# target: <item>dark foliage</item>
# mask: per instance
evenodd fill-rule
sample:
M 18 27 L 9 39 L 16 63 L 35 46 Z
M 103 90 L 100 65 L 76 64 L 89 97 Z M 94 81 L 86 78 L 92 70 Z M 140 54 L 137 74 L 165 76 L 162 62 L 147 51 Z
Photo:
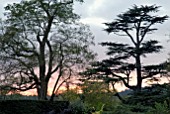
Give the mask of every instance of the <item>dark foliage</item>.
M 55 102 L 44 101 L 28 100 L 6 100 L 4 101 L 0 101 L 0 114 L 45 114 L 50 111 L 55 110 L 57 113 L 62 111 L 63 110 L 68 107 L 69 103 L 64 101 L 60 102 L 59 101 Z
M 160 103 L 169 102 L 170 92 L 170 88 L 169 90 L 170 85 L 168 84 L 158 85 L 160 84 L 156 84 L 150 87 L 147 87 L 143 88 L 141 92 L 137 93 L 133 92 L 128 98 L 126 102 L 126 104 L 133 105 L 142 104 L 140 105 L 147 106 L 152 106 L 152 108 L 155 104 L 155 102 Z

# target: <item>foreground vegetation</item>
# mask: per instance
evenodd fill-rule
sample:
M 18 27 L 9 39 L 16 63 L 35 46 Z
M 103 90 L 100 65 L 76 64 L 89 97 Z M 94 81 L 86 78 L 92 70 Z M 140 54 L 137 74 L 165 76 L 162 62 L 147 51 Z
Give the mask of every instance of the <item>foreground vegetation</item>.
M 142 88 L 142 90 L 140 93 L 136 93 L 130 92 L 132 93 L 123 96 L 124 101 L 119 100 L 115 95 L 115 93 L 105 92 L 104 93 L 100 91 L 96 92 L 87 93 L 83 94 L 85 98 L 81 99 L 74 89 L 66 92 L 61 95 L 62 97 L 63 98 L 69 100 L 71 104 L 78 113 L 74 113 L 77 114 L 86 114 L 89 112 L 103 112 L 98 114 L 169 114 L 170 112 L 170 85 L 168 84 L 158 85 L 160 84 L 156 84 L 149 87 Z M 99 113 L 95 113 L 93 114 L 97 114 Z
M 156 84 L 149 87 L 142 88 L 142 91 L 139 93 L 133 93 L 132 91 L 128 94 L 121 96 L 125 100 L 123 101 L 119 100 L 118 97 L 115 96 L 115 92 L 102 91 L 102 87 L 101 84 L 96 84 L 92 83 L 94 84 L 88 86 L 88 88 L 84 89 L 84 90 L 83 94 L 79 94 L 76 89 L 72 89 L 64 92 L 65 93 L 60 94 L 56 97 L 54 102 L 34 100 L 33 99 L 31 100 L 33 97 L 18 95 L 20 94 L 12 94 L 13 98 L 8 96 L 8 100 L 1 100 L 0 102 L 0 106 L 1 114 L 11 114 L 15 113 L 24 114 L 35 114 L 46 113 L 51 111 L 54 110 L 59 113 L 66 109 L 70 110 L 70 114 L 169 114 L 170 112 L 170 85 L 168 84 L 164 84 L 162 85 Z M 22 99 L 27 99 L 28 100 L 24 100 Z M 65 101 L 70 101 L 68 102 Z

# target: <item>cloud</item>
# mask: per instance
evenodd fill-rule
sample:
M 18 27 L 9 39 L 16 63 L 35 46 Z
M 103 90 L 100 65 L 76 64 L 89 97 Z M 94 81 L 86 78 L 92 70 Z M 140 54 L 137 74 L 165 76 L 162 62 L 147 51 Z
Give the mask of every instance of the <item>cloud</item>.
M 82 22 L 89 25 L 93 26 L 93 25 L 101 27 L 104 27 L 104 24 L 102 24 L 108 21 L 101 17 L 93 17 L 87 18 L 89 17 L 81 19 L 81 23 Z
M 93 16 L 94 13 L 99 10 L 99 8 L 104 4 L 101 4 L 105 1 L 103 0 L 94 0 L 92 4 L 93 5 L 89 5 L 88 11 L 91 17 L 92 16 Z

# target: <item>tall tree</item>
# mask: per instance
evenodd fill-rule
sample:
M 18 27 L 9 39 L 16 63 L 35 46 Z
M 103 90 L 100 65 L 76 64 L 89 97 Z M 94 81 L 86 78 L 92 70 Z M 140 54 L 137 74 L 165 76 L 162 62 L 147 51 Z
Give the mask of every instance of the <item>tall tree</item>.
M 82 24 L 78 21 L 80 17 L 73 12 L 73 0 L 69 0 L 64 2 L 56 0 L 23 0 L 19 3 L 15 3 L 11 5 L 7 5 L 5 8 L 6 12 L 6 19 L 1 24 L 1 33 L 0 37 L 1 43 L 1 60 L 4 65 L 2 66 L 1 71 L 2 76 L 11 76 L 17 78 L 17 81 L 13 84 L 12 89 L 17 89 L 23 91 L 31 89 L 36 88 L 39 99 L 46 99 L 48 89 L 49 81 L 53 75 L 57 75 L 57 80 L 55 85 L 57 85 L 62 76 L 70 76 L 75 69 L 78 68 L 91 60 L 94 56 L 93 52 L 89 48 L 89 46 L 94 44 L 93 41 L 93 36 L 90 31 L 88 26 Z M 84 2 L 81 0 L 75 0 L 79 2 Z
M 106 27 L 108 27 L 104 30 L 109 33 L 115 33 L 116 35 L 124 37 L 130 39 L 131 43 L 130 44 L 126 43 L 108 42 L 104 42 L 100 44 L 103 46 L 107 46 L 108 50 L 107 55 L 111 56 L 110 57 L 110 58 L 97 63 L 93 65 L 93 69 L 91 73 L 101 75 L 110 80 L 116 81 L 120 81 L 121 80 L 124 84 L 125 86 L 136 91 L 140 91 L 142 86 L 142 80 L 144 79 L 151 78 L 157 75 L 158 74 L 163 72 L 163 68 L 164 66 L 163 64 L 159 65 L 156 65 L 142 66 L 141 61 L 141 57 L 146 57 L 147 54 L 158 53 L 162 48 L 162 47 L 157 40 L 152 39 L 148 40 L 145 40 L 147 35 L 148 34 L 153 33 L 153 32 L 158 29 L 153 26 L 157 24 L 162 24 L 166 19 L 167 21 L 168 16 L 163 16 L 153 15 L 159 11 L 160 6 L 153 5 L 149 6 L 138 6 L 134 5 L 133 7 L 128 9 L 128 11 L 118 15 L 116 19 L 112 22 L 105 23 Z M 136 80 L 137 84 L 136 85 L 132 85 L 129 83 L 131 78 L 130 75 L 132 71 L 136 70 Z M 134 59 L 134 63 L 132 62 L 128 62 L 133 59 L 132 58 Z

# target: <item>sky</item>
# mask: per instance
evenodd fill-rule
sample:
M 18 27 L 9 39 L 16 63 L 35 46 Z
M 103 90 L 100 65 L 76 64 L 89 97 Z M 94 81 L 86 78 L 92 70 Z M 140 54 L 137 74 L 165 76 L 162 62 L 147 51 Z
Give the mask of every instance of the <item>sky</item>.
M 91 31 L 95 37 L 95 41 L 96 45 L 93 48 L 94 51 L 98 53 L 98 59 L 101 60 L 107 57 L 105 56 L 106 49 L 97 44 L 107 41 L 120 42 L 130 42 L 129 38 L 119 37 L 113 34 L 109 34 L 102 30 L 106 27 L 103 23 L 107 22 L 111 22 L 115 19 L 118 14 L 125 12 L 129 8 L 131 8 L 134 4 L 139 5 L 151 5 L 155 4 L 159 6 L 162 6 L 158 14 L 161 16 L 162 15 L 166 15 L 170 16 L 170 10 L 169 6 L 170 2 L 169 0 L 125 0 L 84 0 L 84 4 L 75 3 L 74 9 L 76 13 L 77 13 L 81 16 L 81 20 L 80 21 L 84 23 L 89 25 L 91 29 Z M 169 43 L 168 41 L 170 38 L 170 19 L 165 22 L 165 23 L 157 25 L 158 30 L 156 31 L 152 34 L 147 36 L 147 39 L 156 39 L 160 41 L 160 42 L 164 47 L 164 49 L 158 54 L 148 55 L 147 58 L 143 58 L 142 61 L 143 64 L 150 64 L 159 63 L 164 61 L 168 58 L 168 54 L 170 51 Z M 3 11 L 4 13 L 3 7 L 7 5 L 5 4 L 17 3 L 15 2 L 19 2 L 22 0 L 0 0 L 1 1 L 0 8 L 0 17 L 3 17 Z
M 102 30 L 106 27 L 103 23 L 107 22 L 111 22 L 118 17 L 116 17 L 116 16 L 121 13 L 125 12 L 129 8 L 131 8 L 134 4 L 139 5 L 151 5 L 155 4 L 163 7 L 161 7 L 159 12 L 157 13 L 161 16 L 162 15 L 169 15 L 170 17 L 170 10 L 169 6 L 170 2 L 169 0 L 162 0 L 164 1 L 158 0 L 85 0 L 85 3 L 81 5 L 76 5 L 75 10 L 77 13 L 81 15 L 82 19 L 81 21 L 91 26 L 91 30 L 95 36 L 96 44 L 94 48 L 94 50 L 98 53 L 98 57 L 100 60 L 104 58 L 105 58 L 105 54 L 106 50 L 102 47 L 97 44 L 104 41 L 124 42 L 130 42 L 129 38 L 119 37 L 113 34 L 108 34 L 104 31 Z M 159 63 L 164 61 L 168 58 L 168 54 L 170 51 L 168 39 L 170 38 L 170 21 L 168 20 L 164 23 L 156 26 L 154 26 L 158 28 L 158 31 L 156 31 L 152 34 L 147 36 L 147 40 L 148 38 L 154 39 L 152 38 L 159 40 L 160 42 L 164 47 L 164 49 L 158 54 L 148 55 L 148 57 L 147 58 L 143 58 L 143 64 L 150 64 Z
M 75 3 L 74 10 L 77 13 L 81 16 L 81 20 L 80 21 L 90 26 L 91 31 L 95 37 L 95 41 L 96 45 L 93 48 L 94 51 L 98 53 L 98 59 L 101 60 L 105 58 L 106 58 L 105 51 L 106 53 L 106 49 L 97 44 L 99 43 L 107 41 L 120 42 L 130 42 L 130 40 L 126 38 L 119 37 L 113 34 L 109 34 L 102 30 L 106 27 L 103 23 L 108 22 L 110 22 L 114 20 L 118 14 L 122 13 L 128 10 L 128 8 L 131 8 L 134 4 L 139 5 L 153 5 L 155 4 L 159 6 L 162 6 L 159 11 L 158 15 L 166 15 L 170 16 L 170 9 L 169 4 L 170 6 L 170 1 L 168 0 L 84 0 L 84 3 L 81 4 Z M 142 59 L 142 64 L 151 64 L 160 63 L 164 61 L 168 58 L 168 54 L 170 51 L 170 42 L 167 40 L 170 40 L 170 19 L 164 23 L 160 25 L 159 24 L 155 26 L 159 29 L 152 34 L 147 36 L 146 38 L 149 39 L 155 39 L 160 41 L 164 48 L 159 54 L 155 54 L 149 55 L 145 58 Z M 22 0 L 0 0 L 0 17 L 3 17 L 3 12 L 4 12 L 3 8 L 6 4 L 10 3 L 19 2 Z

